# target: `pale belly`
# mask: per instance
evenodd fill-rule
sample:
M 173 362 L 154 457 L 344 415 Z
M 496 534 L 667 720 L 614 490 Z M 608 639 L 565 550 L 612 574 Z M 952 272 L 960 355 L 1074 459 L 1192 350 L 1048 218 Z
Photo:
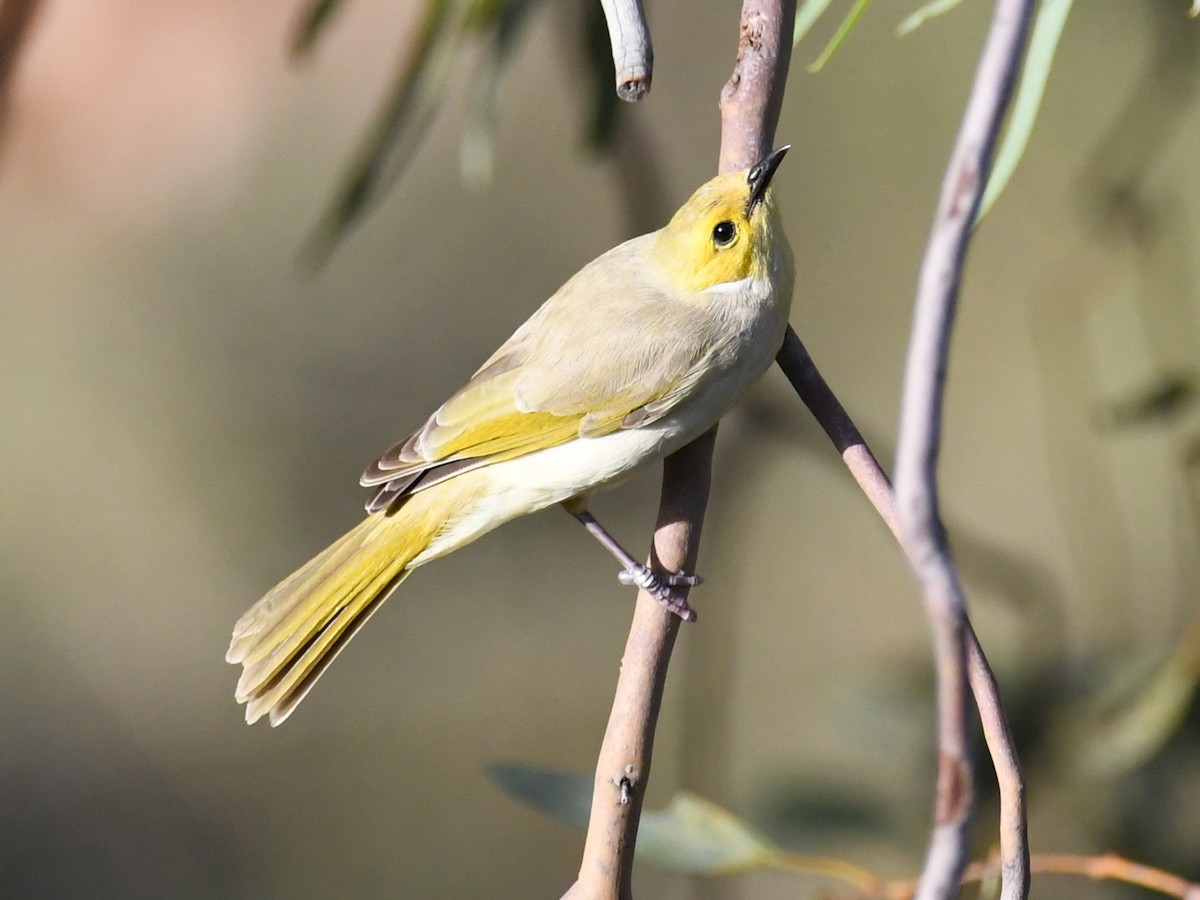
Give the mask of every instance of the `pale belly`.
M 644 428 L 617 432 L 597 438 L 582 438 L 541 451 L 467 472 L 453 479 L 463 489 L 467 481 L 479 487 L 469 493 L 475 497 L 448 525 L 409 565 L 416 567 L 453 551 L 503 523 L 579 495 L 605 489 L 617 483 L 641 466 L 661 459 L 703 432 L 704 428 L 684 430 L 678 421 L 663 422 Z

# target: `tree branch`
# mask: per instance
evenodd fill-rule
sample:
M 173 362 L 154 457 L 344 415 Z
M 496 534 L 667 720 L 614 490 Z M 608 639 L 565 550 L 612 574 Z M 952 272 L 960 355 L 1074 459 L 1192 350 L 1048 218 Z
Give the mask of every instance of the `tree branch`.
M 1152 892 L 1181 900 L 1200 900 L 1200 885 L 1173 873 L 1129 860 L 1114 853 L 1090 855 L 1039 853 L 1031 856 L 1030 869 L 1040 875 L 1076 876 L 1098 881 L 1112 881 L 1136 886 Z M 910 900 L 916 888 L 916 881 L 885 881 L 878 879 L 872 882 L 852 869 L 845 872 L 837 871 L 834 876 L 850 883 L 865 896 L 886 898 L 890 900 Z M 996 871 L 995 860 L 969 863 L 964 872 L 962 885 L 982 882 L 993 877 Z
M 630 900 L 632 863 L 640 813 L 650 768 L 653 737 L 669 660 L 680 621 L 646 592 L 639 592 L 608 724 L 597 765 L 588 833 L 578 877 L 563 900 Z M 796 0 L 744 0 L 736 66 L 721 95 L 722 135 L 719 170 L 724 173 L 748 167 L 767 153 L 774 138 L 790 57 Z M 716 427 L 664 461 L 662 500 L 650 561 L 654 567 L 672 571 L 694 571 L 700 533 L 711 480 L 711 463 Z
M 1030 865 L 1024 783 L 1016 750 L 995 679 L 981 645 L 968 617 L 964 620 L 967 648 L 969 682 L 979 713 L 986 743 L 997 779 L 1000 802 L 999 843 L 1001 874 L 1001 900 L 1026 900 L 1030 885 Z
M 648 593 L 639 591 L 612 707 L 597 765 L 588 830 L 578 878 L 563 900 L 627 900 L 632 897 L 631 875 L 638 825 L 651 762 L 654 733 L 671 654 L 681 620 Z M 700 534 L 709 492 L 712 455 L 716 432 L 715 428 L 665 460 L 661 503 L 650 563 L 659 570 L 694 571 Z
M 963 616 L 970 685 L 981 717 L 985 739 L 997 775 L 1000 797 L 1000 844 L 1002 900 L 1023 900 L 1028 894 L 1030 876 L 1024 786 L 1017 754 L 1006 719 L 997 684 L 968 617 Z M 907 549 L 902 541 L 894 494 L 889 480 L 844 408 L 823 378 L 794 330 L 789 327 L 777 361 L 798 394 L 829 436 L 855 480 L 906 553 Z
M 740 22 L 740 34 L 734 71 L 721 92 L 720 103 L 722 134 L 718 169 L 722 174 L 750 167 L 772 150 L 791 58 L 793 25 L 795 17 L 796 0 L 744 0 Z
M 936 475 L 949 341 L 971 227 L 985 187 L 993 148 L 1013 86 L 1032 12 L 1033 0 L 997 0 L 973 87 L 942 187 L 933 227 L 921 269 L 904 380 L 896 461 L 896 493 L 902 542 L 922 589 L 931 625 L 937 673 L 938 731 L 937 791 L 934 824 L 917 894 L 918 900 L 939 900 L 956 896 L 968 851 L 967 829 L 972 802 L 972 783 L 967 744 L 968 682 L 965 661 L 965 597 L 946 542 L 938 510 Z

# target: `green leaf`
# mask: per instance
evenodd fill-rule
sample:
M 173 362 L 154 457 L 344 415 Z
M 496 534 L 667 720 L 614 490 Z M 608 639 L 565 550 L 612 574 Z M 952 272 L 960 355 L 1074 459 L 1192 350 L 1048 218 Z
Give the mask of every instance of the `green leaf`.
M 522 764 L 497 764 L 487 768 L 486 773 L 491 781 L 515 799 L 580 831 L 587 831 L 594 783 L 594 776 Z
M 310 52 L 319 35 L 327 24 L 336 10 L 341 4 L 343 0 L 312 0 L 301 18 L 299 27 L 296 32 L 291 45 L 291 52 L 295 57 Z
M 1009 182 L 1026 148 L 1038 113 L 1061 34 L 1074 0 L 1042 0 L 1033 27 L 1028 50 L 1023 65 L 1018 93 L 1014 102 L 1010 120 L 994 163 L 975 221 L 976 226 L 991 208 Z
M 428 0 L 413 46 L 393 85 L 389 97 L 369 128 L 368 133 L 346 175 L 333 203 L 310 237 L 304 255 L 311 264 L 319 267 L 346 232 L 394 180 L 410 158 L 438 106 L 462 37 L 460 29 L 451 27 L 448 0 Z
M 809 67 L 810 73 L 817 73 L 825 66 L 849 35 L 870 5 L 871 0 L 856 0 L 855 4 L 841 24 L 829 43 L 818 58 Z
M 686 792 L 680 792 L 662 812 L 643 812 L 639 825 L 635 861 L 689 875 L 719 876 L 766 868 L 831 879 L 850 885 L 863 893 L 878 893 L 882 881 L 873 873 L 849 862 L 834 858 L 805 856 L 783 851 L 743 821 L 721 807 Z M 489 779 L 512 797 L 581 831 L 587 831 L 594 783 L 593 776 L 519 764 L 502 764 L 487 769 Z
M 663 811 L 644 813 L 638 828 L 638 842 L 635 854 L 637 860 L 659 868 L 691 875 L 722 875 L 775 866 L 780 850 L 748 825 L 723 808 L 688 793 L 680 792 Z
M 917 29 L 929 19 L 946 13 L 958 6 L 963 0 L 930 0 L 903 20 L 897 27 L 897 36 L 903 36 Z
M 778 864 L 781 851 L 740 820 L 724 809 L 687 793 L 679 793 L 665 810 L 656 812 L 644 811 L 640 820 L 635 858 L 639 862 L 673 871 L 699 875 L 720 875 Z M 594 783 L 592 776 L 518 764 L 491 766 L 486 773 L 495 784 L 520 801 L 582 831 L 587 829 Z
M 511 48 L 531 0 L 426 0 L 414 40 L 404 53 L 401 66 L 386 101 L 376 115 L 345 176 L 332 204 L 315 228 L 302 254 L 306 263 L 318 268 L 345 234 L 386 191 L 406 167 L 443 100 L 453 70 L 469 41 L 482 38 L 492 41 L 490 58 L 485 62 L 472 107 L 474 119 L 467 122 L 462 147 L 464 172 L 484 181 L 490 169 L 496 109 L 504 78 L 511 64 Z
M 1156 664 L 1123 667 L 1110 675 L 1108 683 L 1090 699 L 1073 710 L 1064 728 L 1066 755 L 1088 774 L 1110 777 L 1130 771 L 1146 762 L 1156 754 L 1183 722 L 1200 685 L 1200 621 L 1200 617 L 1190 624 L 1169 656 Z
M 808 33 L 820 17 L 830 5 L 831 0 L 806 0 L 798 10 L 795 16 L 793 39 L 793 46 L 799 43 Z

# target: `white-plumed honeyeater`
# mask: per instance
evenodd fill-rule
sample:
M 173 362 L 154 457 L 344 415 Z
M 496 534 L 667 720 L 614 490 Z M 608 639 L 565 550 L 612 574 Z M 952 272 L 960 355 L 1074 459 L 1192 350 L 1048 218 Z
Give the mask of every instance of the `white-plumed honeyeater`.
M 670 454 L 708 430 L 768 368 L 783 342 L 793 285 L 792 256 L 769 184 L 786 150 L 784 146 L 746 171 L 718 176 L 700 187 L 662 229 L 627 241 L 591 261 L 545 302 L 419 430 L 387 451 L 368 467 L 360 482 L 373 489 L 365 520 L 267 593 L 236 624 L 226 660 L 244 665 L 235 695 L 252 723 L 266 714 L 274 726 L 286 719 L 343 647 L 385 599 L 415 568 L 460 548 L 506 521 L 561 502 L 622 562 L 622 580 L 645 588 L 683 618 L 695 617 L 678 587 L 697 582 L 693 576 L 653 571 L 624 551 L 586 510 L 588 496 L 621 480 L 635 469 Z

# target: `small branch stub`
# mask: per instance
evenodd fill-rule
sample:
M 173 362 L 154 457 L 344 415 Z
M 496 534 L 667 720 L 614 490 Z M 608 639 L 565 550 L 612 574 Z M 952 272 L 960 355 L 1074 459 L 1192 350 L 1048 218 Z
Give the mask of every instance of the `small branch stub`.
M 641 101 L 649 93 L 653 72 L 653 50 L 641 0 L 600 0 L 607 22 L 615 69 L 616 93 L 620 99 L 630 102 Z

